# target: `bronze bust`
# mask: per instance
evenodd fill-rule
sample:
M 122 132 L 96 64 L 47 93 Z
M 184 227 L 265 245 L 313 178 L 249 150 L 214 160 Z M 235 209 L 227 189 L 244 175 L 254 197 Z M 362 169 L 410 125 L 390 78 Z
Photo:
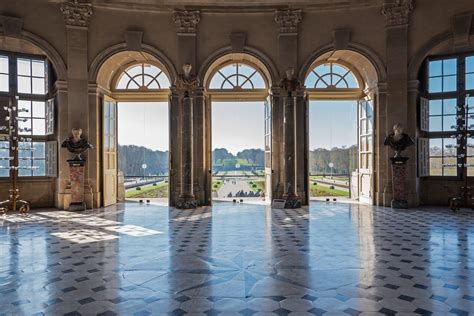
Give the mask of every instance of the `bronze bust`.
M 93 147 L 82 134 L 82 129 L 78 128 L 73 128 L 69 137 L 63 141 L 61 147 L 66 148 L 71 153 L 75 155 L 72 160 L 75 161 L 85 161 L 81 156 L 82 153 Z
M 393 133 L 391 133 L 385 138 L 384 143 L 385 146 L 390 146 L 395 152 L 394 158 L 401 158 L 401 152 L 405 150 L 408 147 L 414 144 L 414 142 L 411 137 L 407 134 L 403 132 L 405 128 L 400 124 L 395 124 L 393 127 Z

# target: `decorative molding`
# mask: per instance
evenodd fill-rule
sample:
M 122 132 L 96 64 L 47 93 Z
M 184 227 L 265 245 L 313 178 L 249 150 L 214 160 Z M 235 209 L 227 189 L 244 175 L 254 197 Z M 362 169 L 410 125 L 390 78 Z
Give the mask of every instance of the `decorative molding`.
M 414 0 L 392 0 L 383 3 L 382 13 L 386 18 L 386 26 L 399 26 L 408 25 L 410 12 L 414 9 Z
M 71 2 L 65 2 L 60 5 L 60 10 L 64 15 L 66 25 L 71 26 L 75 26 L 86 27 L 88 26 L 93 12 L 91 3 L 82 2 L 78 2 L 78 0 L 75 0 Z
M 197 31 L 197 26 L 200 21 L 200 11 L 194 10 L 195 11 L 182 10 L 184 11 L 179 10 L 175 10 L 173 16 L 173 20 L 176 26 L 178 34 L 195 34 Z
M 230 39 L 230 43 L 232 48 L 232 52 L 235 53 L 243 53 L 246 41 L 246 33 L 240 32 L 232 32 L 229 37 Z
M 453 33 L 454 47 L 456 51 L 461 51 L 465 48 L 469 46 L 470 42 L 470 36 L 471 28 L 473 16 L 472 12 L 467 14 L 462 14 L 456 15 L 452 18 L 451 23 L 452 31 Z
M 127 50 L 132 51 L 136 51 L 140 52 L 142 49 L 143 32 L 141 31 L 133 31 L 129 30 L 125 32 L 125 40 L 127 48 Z
M 275 22 L 279 25 L 281 34 L 293 33 L 297 33 L 298 24 L 302 21 L 303 14 L 301 9 L 296 10 L 292 10 L 279 10 L 275 11 Z
M 3 28 L 4 35 L 10 37 L 21 38 L 22 35 L 23 19 L 16 17 L 4 16 L 0 16 L 0 20 L 2 24 Z
M 351 30 L 347 29 L 337 29 L 333 31 L 333 44 L 334 50 L 345 50 L 348 48 L 351 36 Z

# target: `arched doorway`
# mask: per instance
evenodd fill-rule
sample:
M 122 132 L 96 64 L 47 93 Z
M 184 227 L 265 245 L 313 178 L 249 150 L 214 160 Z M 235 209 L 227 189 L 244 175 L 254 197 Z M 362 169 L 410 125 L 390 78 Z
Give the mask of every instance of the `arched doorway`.
M 324 117 L 324 122 L 320 120 L 321 125 L 327 124 L 324 131 L 319 130 L 317 135 L 309 135 L 308 148 L 308 192 L 311 198 L 315 199 L 332 200 L 348 199 L 368 204 L 374 204 L 374 105 L 377 101 L 377 73 L 375 68 L 367 58 L 360 54 L 349 50 L 327 52 L 313 61 L 305 76 L 305 85 L 307 90 L 308 102 L 307 108 L 309 131 L 314 130 L 313 125 L 318 117 Z M 312 139 L 319 137 L 319 141 L 312 141 Z
M 269 202 L 271 198 L 271 103 L 269 97 L 269 77 L 268 72 L 261 62 L 253 56 L 246 54 L 228 54 L 216 60 L 207 71 L 204 82 L 208 100 L 208 109 L 206 115 L 209 123 L 206 127 L 211 140 L 209 148 L 212 180 L 210 184 L 211 196 L 213 200 L 230 201 L 242 201 L 256 203 Z
M 169 196 L 169 111 L 169 98 L 171 79 L 166 67 L 153 55 L 143 52 L 126 52 L 118 52 L 106 60 L 99 69 L 97 79 L 99 95 L 98 102 L 101 103 L 102 116 L 102 167 L 103 205 L 107 206 L 124 199 L 145 200 L 156 199 L 162 203 L 168 204 Z

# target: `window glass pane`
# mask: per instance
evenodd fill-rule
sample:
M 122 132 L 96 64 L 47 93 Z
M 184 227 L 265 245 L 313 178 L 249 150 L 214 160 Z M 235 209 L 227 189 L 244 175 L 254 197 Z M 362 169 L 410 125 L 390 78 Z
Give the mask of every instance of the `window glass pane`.
M 31 78 L 29 77 L 20 77 L 19 75 L 18 80 L 18 91 L 19 93 L 23 93 L 30 94 L 31 92 Z
M 429 115 L 441 115 L 442 113 L 442 100 L 430 100 L 429 103 Z
M 37 135 L 41 136 L 46 134 L 45 127 L 45 119 L 33 119 L 32 122 L 33 123 L 32 132 L 33 135 Z
M 457 127 L 456 116 L 455 116 L 449 115 L 451 116 L 443 116 L 443 131 L 452 131 L 457 129 Z
M 444 148 L 443 155 L 446 156 L 456 156 L 457 154 L 457 148 L 456 146 L 457 142 L 455 138 L 444 138 L 443 141 L 443 146 L 444 144 L 443 150 Z
M 126 89 L 126 86 L 128 82 L 129 78 L 127 75 L 123 74 L 119 80 L 117 85 L 116 88 L 119 89 Z
M 429 131 L 442 131 L 442 116 L 431 116 L 429 119 Z
M 0 74 L 0 91 L 4 92 L 8 92 L 9 90 L 9 76 L 5 74 Z
M 26 135 L 31 135 L 32 132 L 31 119 L 21 119 L 18 121 L 19 133 L 19 134 Z
M 446 176 L 457 176 L 457 158 L 455 157 L 445 157 L 443 160 L 443 175 Z
M 448 59 L 443 61 L 443 74 L 444 76 L 449 75 L 455 75 L 457 72 L 457 59 Z
M 8 74 L 9 72 L 9 60 L 7 56 L 0 56 L 0 73 Z
M 466 58 L 466 73 L 470 73 L 474 72 L 474 56 L 471 56 Z
M 9 175 L 9 169 L 8 169 L 10 165 L 10 161 L 8 160 L 0 160 L 0 177 L 8 177 Z
M 467 138 L 467 155 L 470 156 L 474 156 L 474 138 Z
M 19 100 L 18 103 L 19 117 L 30 117 L 31 115 L 31 101 L 25 100 Z
M 435 156 L 441 157 L 442 155 L 442 139 L 440 138 L 429 139 L 429 148 L 430 146 L 429 153 L 430 157 Z
M 443 92 L 457 91 L 457 77 L 455 76 L 445 76 L 447 77 L 443 77 Z
M 19 176 L 30 176 L 32 175 L 31 162 L 33 162 L 29 159 L 20 159 L 19 162 L 19 167 L 20 167 L 18 171 Z
M 18 66 L 17 73 L 18 75 L 31 76 L 30 61 L 29 59 L 20 59 L 20 57 L 17 61 L 17 68 Z
M 35 94 L 44 95 L 45 93 L 45 79 L 43 78 L 32 78 L 32 85 L 33 85 L 32 89 L 32 93 Z
M 442 167 L 443 161 L 442 163 L 442 158 L 430 158 L 429 161 L 430 172 L 429 173 L 430 176 L 442 176 Z
M 429 92 L 432 93 L 442 92 L 442 79 L 441 77 L 438 77 L 434 78 L 430 78 L 429 81 Z
M 45 77 L 45 65 L 44 61 L 40 61 L 34 60 L 32 62 L 32 75 L 36 77 Z
M 45 159 L 45 143 L 43 142 L 34 142 L 33 145 L 34 150 L 32 155 L 34 158 L 38 158 Z
M 457 112 L 457 100 L 455 99 L 446 99 L 444 100 L 443 101 L 443 114 L 456 114 Z
M 45 118 L 45 102 L 37 101 L 33 101 L 32 104 L 33 109 L 32 114 L 33 117 L 38 118 Z
M 472 74 L 467 74 L 466 77 L 466 89 L 469 90 L 473 90 L 474 88 L 474 73 L 470 73 Z
M 144 65 L 144 73 L 153 77 L 157 76 L 160 72 L 160 69 L 153 65 L 145 64 Z
M 133 77 L 142 73 L 142 64 L 131 67 L 131 68 L 125 71 L 130 75 L 128 76 Z
M 440 76 L 442 75 L 442 61 L 433 61 L 429 62 L 429 77 Z
M 33 159 L 33 176 L 45 176 L 45 160 L 39 160 L 35 159 L 34 161 Z

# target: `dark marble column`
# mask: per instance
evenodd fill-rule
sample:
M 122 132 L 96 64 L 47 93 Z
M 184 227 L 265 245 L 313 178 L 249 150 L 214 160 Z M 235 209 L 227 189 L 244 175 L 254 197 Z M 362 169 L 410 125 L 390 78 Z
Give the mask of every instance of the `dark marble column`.
M 296 193 L 296 157 L 295 134 L 295 106 L 296 98 L 290 95 L 289 95 L 283 99 L 284 105 L 284 124 L 283 128 L 284 144 L 284 194 L 283 198 L 286 199 L 285 208 L 297 208 L 301 206 L 301 202 Z

